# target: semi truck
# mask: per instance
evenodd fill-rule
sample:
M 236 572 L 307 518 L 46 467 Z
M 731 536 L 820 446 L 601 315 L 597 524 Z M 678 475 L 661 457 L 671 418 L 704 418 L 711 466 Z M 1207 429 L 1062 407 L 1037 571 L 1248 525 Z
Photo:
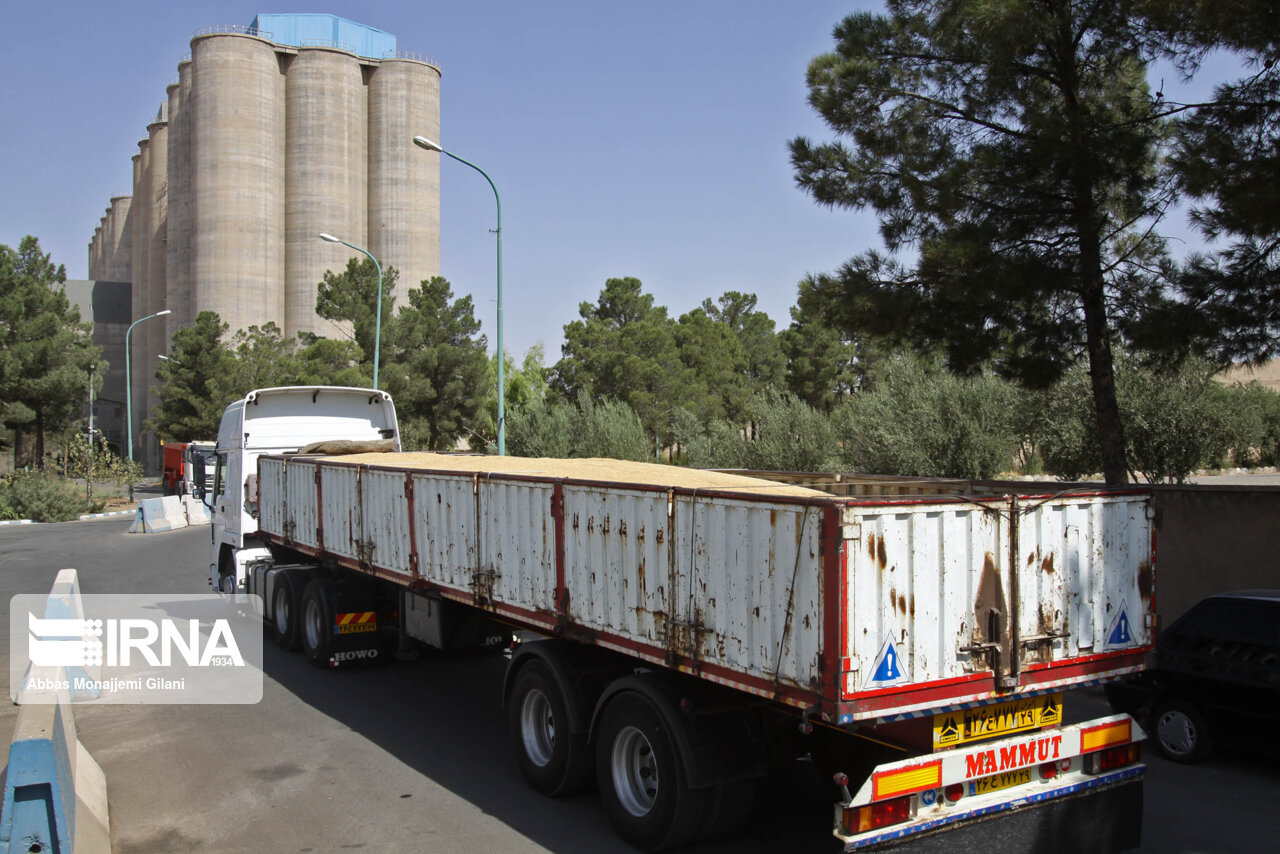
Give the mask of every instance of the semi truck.
M 1063 706 L 1072 691 L 1141 670 L 1153 645 L 1155 552 L 1151 495 L 1143 489 L 1002 492 L 951 481 L 701 471 L 646 463 L 401 453 L 394 404 L 386 393 L 366 389 L 312 387 L 258 390 L 227 408 L 217 443 L 210 585 L 231 597 L 257 594 L 276 642 L 326 669 L 368 665 L 425 644 L 439 648 L 486 645 L 509 648 L 502 697 L 510 740 L 527 783 L 551 797 L 595 787 L 615 831 L 639 850 L 660 850 L 732 832 L 749 819 L 760 781 L 803 758 L 829 782 L 834 834 L 847 851 L 905 844 L 953 849 L 963 840 L 1001 832 L 1000 851 L 1115 851 L 1140 842 L 1144 733 L 1127 714 L 1071 723 Z

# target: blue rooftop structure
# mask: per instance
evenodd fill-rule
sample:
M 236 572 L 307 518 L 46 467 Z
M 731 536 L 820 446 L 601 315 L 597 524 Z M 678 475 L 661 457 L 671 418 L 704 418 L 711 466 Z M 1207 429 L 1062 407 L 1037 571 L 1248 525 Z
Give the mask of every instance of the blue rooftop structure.
M 328 14 L 258 14 L 252 22 L 251 29 L 260 32 L 275 43 L 300 47 L 313 46 L 330 46 L 349 51 L 359 56 L 377 59 L 396 54 L 396 37 L 384 31 Z

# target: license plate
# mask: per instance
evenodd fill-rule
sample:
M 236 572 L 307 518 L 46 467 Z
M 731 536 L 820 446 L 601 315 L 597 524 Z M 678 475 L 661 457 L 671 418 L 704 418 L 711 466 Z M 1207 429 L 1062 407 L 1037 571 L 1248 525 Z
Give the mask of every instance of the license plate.
M 935 715 L 933 721 L 933 748 L 952 747 L 970 742 L 1062 724 L 1062 693 L 1022 699 L 965 710 L 956 710 Z
M 968 795 L 972 796 L 1020 785 L 1031 782 L 1032 769 L 1024 769 L 995 775 L 974 780 L 968 783 Z
M 377 632 L 377 625 L 373 623 L 365 623 L 361 624 L 336 625 L 333 632 L 338 635 Z

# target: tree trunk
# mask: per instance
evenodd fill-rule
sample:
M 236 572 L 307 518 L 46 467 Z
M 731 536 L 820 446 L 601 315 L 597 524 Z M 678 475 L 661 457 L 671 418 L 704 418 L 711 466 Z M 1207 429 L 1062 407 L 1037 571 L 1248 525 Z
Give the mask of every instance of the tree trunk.
M 1114 363 L 1102 287 L 1100 283 L 1089 287 L 1083 301 L 1090 375 L 1105 482 L 1109 485 L 1124 485 L 1129 481 L 1122 421 L 1119 410 L 1114 375 Z

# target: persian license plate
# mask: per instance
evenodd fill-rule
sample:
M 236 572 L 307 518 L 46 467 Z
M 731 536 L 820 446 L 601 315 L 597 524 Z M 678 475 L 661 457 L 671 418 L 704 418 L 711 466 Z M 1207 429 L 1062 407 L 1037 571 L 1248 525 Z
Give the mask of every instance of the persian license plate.
M 1031 782 L 1033 769 L 1027 768 L 973 780 L 968 783 L 968 795 L 972 796 L 1020 785 Z
M 935 715 L 933 721 L 933 748 L 952 747 L 967 743 L 1050 726 L 1062 724 L 1062 693 L 1057 693 L 984 706 L 972 709 L 950 711 Z

